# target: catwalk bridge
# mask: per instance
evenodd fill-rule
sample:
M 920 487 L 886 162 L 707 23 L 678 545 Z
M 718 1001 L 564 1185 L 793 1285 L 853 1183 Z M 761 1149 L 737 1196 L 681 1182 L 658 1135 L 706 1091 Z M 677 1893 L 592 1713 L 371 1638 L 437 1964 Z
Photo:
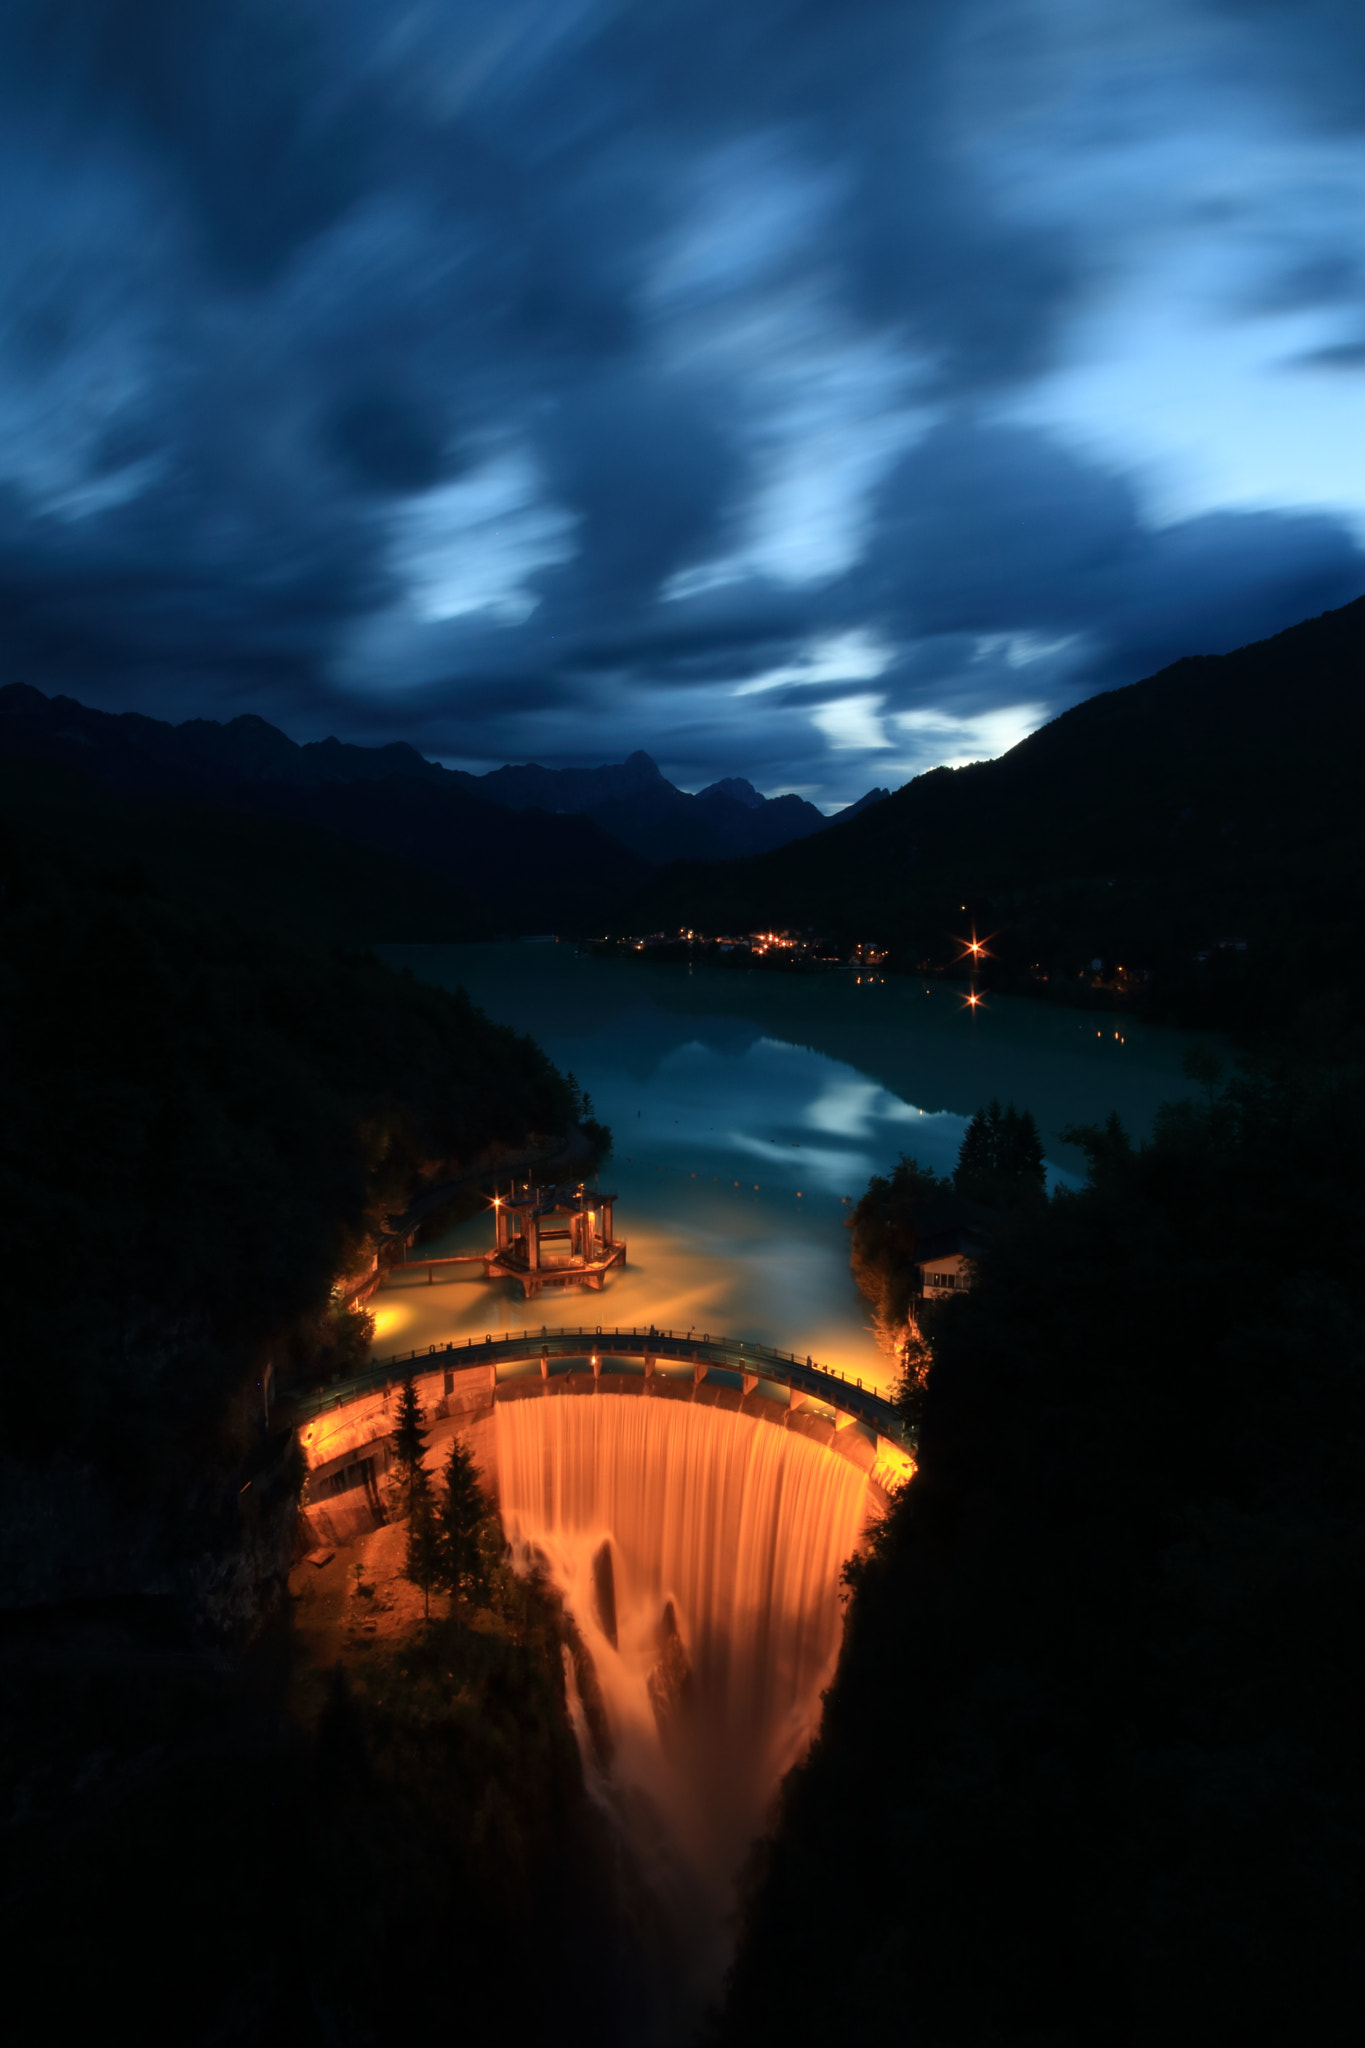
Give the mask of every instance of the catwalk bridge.
M 690 1378 L 694 1391 L 705 1383 L 784 1398 L 791 1408 L 815 1402 L 832 1410 L 836 1421 L 858 1422 L 903 1449 L 909 1449 L 904 1422 L 894 1404 L 856 1379 L 807 1359 L 749 1342 L 707 1333 L 583 1326 L 516 1330 L 421 1348 L 376 1361 L 362 1373 L 298 1398 L 294 1412 L 303 1424 L 359 1399 L 387 1391 L 409 1373 L 420 1376 L 443 1371 L 448 1376 L 483 1367 L 493 1392 L 537 1371 L 542 1380 L 588 1370 L 599 1383 L 603 1375 L 626 1373 L 674 1381 Z

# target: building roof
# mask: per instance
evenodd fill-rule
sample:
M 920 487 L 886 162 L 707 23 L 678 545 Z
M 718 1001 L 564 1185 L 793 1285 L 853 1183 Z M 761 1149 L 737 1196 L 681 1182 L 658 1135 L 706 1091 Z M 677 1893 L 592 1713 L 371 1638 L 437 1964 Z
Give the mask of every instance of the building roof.
M 574 1212 L 615 1202 L 616 1194 L 586 1188 L 580 1183 L 553 1184 L 524 1186 L 509 1195 L 495 1198 L 502 1207 L 539 1218 L 553 1213 Z
M 915 1250 L 915 1260 L 918 1265 L 928 1266 L 955 1255 L 970 1258 L 979 1257 L 986 1241 L 971 1225 L 965 1225 L 937 1233 L 931 1237 L 923 1236 L 918 1239 Z
M 984 1249 L 996 1220 L 995 1214 L 980 1204 L 960 1197 L 952 1197 L 940 1202 L 930 1203 L 916 1209 L 914 1219 L 916 1233 L 913 1256 L 916 1265 L 926 1265 L 954 1255 L 977 1258 Z

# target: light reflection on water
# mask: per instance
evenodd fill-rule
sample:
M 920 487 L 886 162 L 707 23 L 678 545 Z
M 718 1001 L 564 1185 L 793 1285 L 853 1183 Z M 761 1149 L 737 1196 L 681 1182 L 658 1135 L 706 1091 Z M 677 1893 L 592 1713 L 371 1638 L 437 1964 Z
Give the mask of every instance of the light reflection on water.
M 943 1173 L 951 1170 L 968 1116 L 993 1094 L 1033 1109 L 1043 1131 L 1051 1179 L 1074 1179 L 1081 1160 L 1059 1137 L 1063 1125 L 1119 1115 L 1140 1136 L 1161 1099 L 1183 1092 L 1179 1062 L 1189 1036 L 1029 1002 L 993 1001 L 986 1013 L 966 1013 L 953 987 L 899 980 L 867 987 L 846 974 L 794 979 L 758 973 L 581 960 L 566 946 L 528 942 L 471 947 L 392 947 L 387 957 L 438 984 L 463 986 L 490 1015 L 534 1035 L 561 1068 L 572 1070 L 616 1138 L 602 1183 L 618 1192 L 617 1229 L 629 1242 L 629 1262 L 598 1295 L 572 1288 L 525 1304 L 510 1282 L 428 1284 L 417 1270 L 375 1299 L 379 1354 L 506 1328 L 601 1324 L 719 1331 L 806 1355 L 881 1387 L 891 1378 L 849 1274 L 845 1221 L 872 1173 L 888 1171 L 902 1151 Z M 423 1250 L 470 1251 L 491 1242 L 490 1225 L 476 1218 Z

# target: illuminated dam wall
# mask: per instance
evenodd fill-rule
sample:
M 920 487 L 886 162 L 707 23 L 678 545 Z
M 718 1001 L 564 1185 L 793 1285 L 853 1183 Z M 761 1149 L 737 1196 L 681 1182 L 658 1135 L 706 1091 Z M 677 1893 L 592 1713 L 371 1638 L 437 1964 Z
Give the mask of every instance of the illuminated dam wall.
M 416 1378 L 432 1431 L 429 1463 L 436 1471 L 456 1430 L 469 1441 L 518 1561 L 542 1561 L 563 1596 L 578 1638 L 565 1660 L 569 1699 L 590 1783 L 617 1819 L 668 1921 L 680 1932 L 703 1992 L 725 1961 L 724 1921 L 734 1876 L 784 1773 L 804 1752 L 818 1725 L 822 1692 L 832 1676 L 842 1633 L 839 1571 L 910 1466 L 905 1450 L 862 1420 L 789 1386 L 684 1360 L 601 1360 L 596 1374 L 587 1355 L 542 1360 L 533 1355 L 458 1368 L 441 1361 Z M 317 1541 L 341 1542 L 373 1525 L 397 1384 L 319 1412 L 299 1427 L 311 1473 L 305 1509 Z
M 516 1402 L 497 1409 L 497 1443 L 502 1519 L 515 1552 L 543 1557 L 573 1616 L 591 1661 L 587 1679 L 573 1688 L 586 1757 L 644 1823 L 659 1822 L 687 1872 L 705 1887 L 725 1882 L 733 1873 L 780 1776 L 805 1750 L 818 1721 L 820 1694 L 832 1674 L 840 1639 L 839 1570 L 857 1544 L 869 1511 L 867 1475 L 854 1464 L 803 1437 L 718 1408 L 665 1401 L 587 1399 Z M 590 1722 L 595 1685 L 602 1718 Z

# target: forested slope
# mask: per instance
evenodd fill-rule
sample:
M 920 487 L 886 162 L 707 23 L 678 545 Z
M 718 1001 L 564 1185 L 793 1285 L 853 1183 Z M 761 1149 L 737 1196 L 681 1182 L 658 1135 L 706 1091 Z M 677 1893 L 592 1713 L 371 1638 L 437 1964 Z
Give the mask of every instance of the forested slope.
M 1365 1124 L 1358 1046 L 1341 1045 L 1333 1067 L 1258 1075 L 1215 1100 L 1174 1107 L 1136 1155 L 1112 1131 L 1092 1136 L 1092 1185 L 1002 1223 L 982 1257 L 976 1291 L 941 1308 L 922 1413 L 919 1470 L 858 1582 L 846 1649 L 815 1752 L 789 1784 L 775 1840 L 758 1864 L 720 2042 L 909 2040 L 924 2048 L 1165 2048 L 1183 2042 L 1344 2042 L 1353 2037 L 1365 1826 L 1358 1720 L 1364 1666 L 1356 1618 L 1365 1586 L 1365 1283 L 1358 1250 L 1365 1219 L 1357 1165 Z M 827 1936 L 811 1968 L 811 1926 Z
M 328 1310 L 330 1283 L 361 1260 L 379 1222 L 444 1162 L 472 1163 L 486 1146 L 565 1130 L 575 1115 L 572 1091 L 532 1042 L 491 1024 L 463 998 L 415 982 L 354 951 L 309 949 L 159 891 L 140 866 L 104 865 L 11 830 L 0 843 L 0 1214 L 10 1282 L 1 1411 L 11 1471 L 0 1507 L 4 1597 L 16 1605 L 80 1590 L 134 1590 L 149 1571 L 161 1588 L 201 1553 L 234 1546 L 238 1465 L 259 1436 L 260 1380 L 268 1358 L 281 1381 L 350 1339 Z M 100 1529 L 127 1509 L 129 1554 Z
M 10 786 L 21 790 L 27 774 L 66 770 L 139 811 L 135 831 L 206 842 L 196 865 L 211 870 L 210 848 L 237 849 L 249 869 L 263 870 L 273 846 L 281 852 L 275 870 L 286 891 L 311 878 L 389 874 L 389 923 L 374 936 L 440 941 L 458 921 L 461 936 L 553 930 L 583 917 L 593 923 L 646 878 L 648 865 L 586 817 L 553 817 L 534 809 L 513 813 L 478 792 L 478 779 L 450 772 L 403 744 L 369 749 L 329 740 L 300 747 L 261 718 L 170 723 L 131 713 L 110 714 L 18 684 L 0 687 L 0 758 Z M 273 916 L 269 891 L 262 887 L 252 908 Z M 182 808 L 194 805 L 195 831 L 187 834 Z M 378 911 L 372 883 L 364 909 Z
M 1073 980 L 1095 959 L 1152 973 L 1156 998 L 1185 1015 L 1252 1021 L 1281 1017 L 1305 975 L 1357 988 L 1365 854 L 1358 785 L 1365 744 L 1365 599 L 1227 656 L 1190 658 L 1140 683 L 1086 700 L 995 761 L 926 773 L 862 815 L 759 859 L 664 870 L 617 917 L 620 931 L 803 928 L 890 945 L 898 967 L 950 964 L 971 924 L 994 936 L 985 975 L 1004 986 L 1026 984 L 1035 972 Z
M 453 882 L 406 859 L 362 846 L 324 826 L 226 809 L 213 802 L 152 800 L 117 794 L 71 768 L 13 756 L 0 759 L 0 821 L 55 856 L 70 850 L 104 869 L 139 875 L 154 889 L 308 943 L 358 946 L 410 942 L 452 943 L 491 937 L 495 928 L 486 911 Z
M 8 2016 L 15 2044 L 93 2037 L 133 2016 L 149 2040 L 341 2045 L 431 2036 L 450 2021 L 454 1978 L 461 2033 L 540 2044 L 614 2042 L 618 1982 L 609 1857 L 584 1786 L 566 1707 L 556 1603 L 501 1572 L 495 1599 L 440 1620 L 334 1684 L 321 1715 L 287 1600 L 301 1470 L 291 1431 L 263 1413 L 264 1366 L 275 1366 L 277 1394 L 350 1366 L 369 1348 L 366 1322 L 332 1301 L 333 1279 L 363 1264 L 379 1227 L 428 1177 L 475 1164 L 488 1148 L 564 1140 L 579 1109 L 576 1092 L 530 1040 L 489 1022 L 467 1002 L 347 949 L 308 947 L 169 893 L 119 846 L 110 860 L 8 827 L 0 838 L 0 1229 L 8 1287 L 0 1394 L 0 1802 L 6 1820 L 0 1908 L 27 1985 Z M 505 2001 L 529 1938 L 542 1974 L 517 1988 L 510 2034 Z

